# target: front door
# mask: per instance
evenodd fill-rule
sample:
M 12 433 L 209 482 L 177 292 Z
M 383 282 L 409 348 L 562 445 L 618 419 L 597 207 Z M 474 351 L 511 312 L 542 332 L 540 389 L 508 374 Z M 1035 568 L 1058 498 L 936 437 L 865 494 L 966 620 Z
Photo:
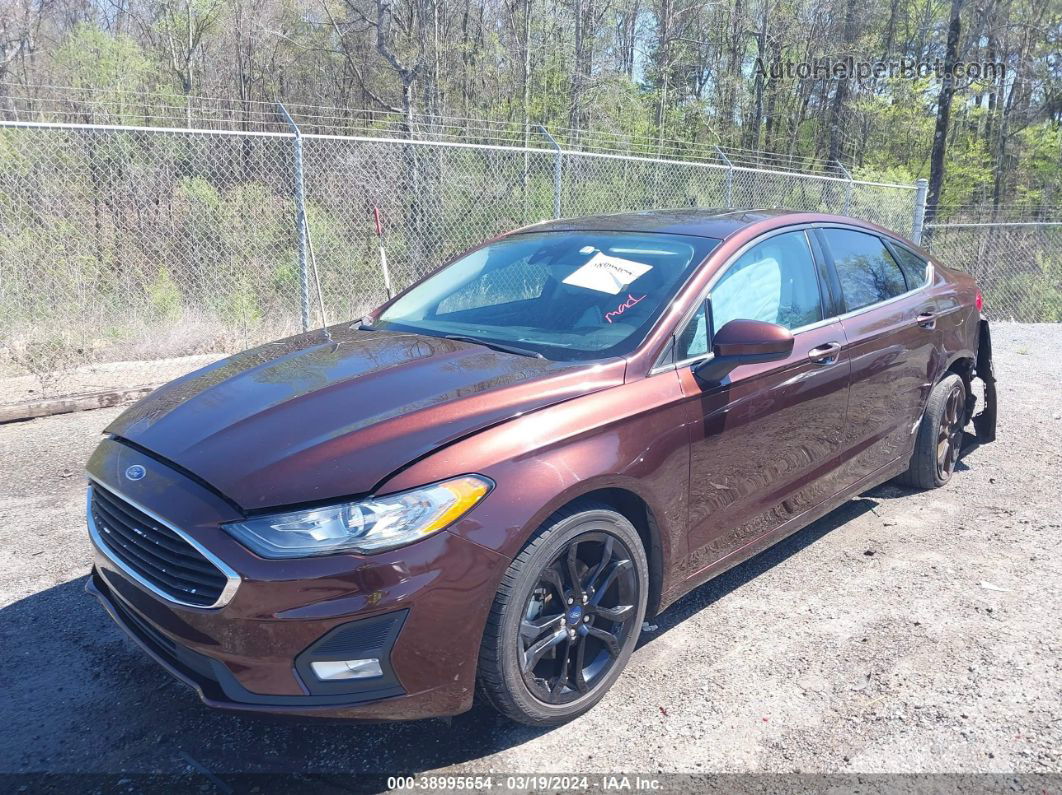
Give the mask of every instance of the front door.
M 683 573 L 691 579 L 706 574 L 705 570 L 841 490 L 837 475 L 847 406 L 850 364 L 844 352 L 845 338 L 840 322 L 823 320 L 833 314 L 820 281 L 806 233 L 802 230 L 771 235 L 759 241 L 729 265 L 711 291 L 709 299 L 677 339 L 677 360 L 689 359 L 710 348 L 710 331 L 735 318 L 745 318 L 777 323 L 794 331 L 795 346 L 787 360 L 735 368 L 724 384 L 704 388 L 687 365 L 679 370 L 691 417 L 690 517 L 689 554 Z

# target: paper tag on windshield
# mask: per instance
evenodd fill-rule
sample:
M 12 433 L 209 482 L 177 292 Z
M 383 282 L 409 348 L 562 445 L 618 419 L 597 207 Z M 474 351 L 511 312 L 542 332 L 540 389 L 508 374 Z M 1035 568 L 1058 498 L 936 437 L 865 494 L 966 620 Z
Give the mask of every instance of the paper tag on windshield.
M 562 281 L 566 284 L 582 287 L 615 295 L 642 275 L 652 269 L 651 265 L 612 256 L 599 252 Z

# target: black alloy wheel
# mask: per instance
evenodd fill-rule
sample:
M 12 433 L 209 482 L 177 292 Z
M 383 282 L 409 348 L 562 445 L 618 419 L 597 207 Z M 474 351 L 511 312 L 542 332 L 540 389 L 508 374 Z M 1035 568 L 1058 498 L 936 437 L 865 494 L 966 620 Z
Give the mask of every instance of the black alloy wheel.
M 642 539 L 630 521 L 610 507 L 582 500 L 558 511 L 543 523 L 510 565 L 500 585 L 485 627 L 478 667 L 479 690 L 495 708 L 515 721 L 535 726 L 555 726 L 568 721 L 594 707 L 620 675 L 636 645 L 646 610 L 649 580 L 647 557 Z
M 967 391 L 966 383 L 958 374 L 948 373 L 932 389 L 920 420 L 908 469 L 897 479 L 903 484 L 922 489 L 938 488 L 949 482 L 961 455 L 964 437 L 964 428 L 968 420 Z
M 944 403 L 937 430 L 936 458 L 938 479 L 945 481 L 950 479 L 958 460 L 963 438 L 965 392 L 962 384 L 959 380 L 951 386 Z
M 630 552 L 621 540 L 606 532 L 589 532 L 572 539 L 540 573 L 538 584 L 526 601 L 519 634 L 521 673 L 528 688 L 538 699 L 550 704 L 566 704 L 587 693 L 602 681 L 619 658 L 623 646 L 634 629 L 633 622 L 637 612 L 638 582 Z

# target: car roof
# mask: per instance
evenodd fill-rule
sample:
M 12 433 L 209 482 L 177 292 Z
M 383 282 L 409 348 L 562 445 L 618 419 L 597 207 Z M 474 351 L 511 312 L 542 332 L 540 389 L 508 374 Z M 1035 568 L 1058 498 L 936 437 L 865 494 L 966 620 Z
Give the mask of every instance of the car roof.
M 681 208 L 597 215 L 545 221 L 519 229 L 516 233 L 524 233 L 544 231 L 626 231 L 677 234 L 722 239 L 747 226 L 786 215 L 807 215 L 802 212 L 784 209 Z
M 778 208 L 762 209 L 685 208 L 597 215 L 544 221 L 514 230 L 509 235 L 548 231 L 604 231 L 658 233 L 693 236 L 723 240 L 744 229 L 755 226 L 767 231 L 791 224 L 804 224 L 841 225 L 888 237 L 930 261 L 937 261 L 930 252 L 899 234 L 876 223 L 848 216 Z

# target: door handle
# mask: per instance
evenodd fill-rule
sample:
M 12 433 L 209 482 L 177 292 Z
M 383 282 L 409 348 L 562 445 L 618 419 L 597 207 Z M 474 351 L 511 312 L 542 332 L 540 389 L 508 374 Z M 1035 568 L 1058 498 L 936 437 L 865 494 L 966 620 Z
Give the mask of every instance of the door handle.
M 923 312 L 916 317 L 916 321 L 919 326 L 928 330 L 931 330 L 935 328 L 936 320 L 935 314 L 931 312 Z
M 839 342 L 834 341 L 811 349 L 808 353 L 808 357 L 814 364 L 825 365 L 833 364 L 836 360 L 842 346 Z

